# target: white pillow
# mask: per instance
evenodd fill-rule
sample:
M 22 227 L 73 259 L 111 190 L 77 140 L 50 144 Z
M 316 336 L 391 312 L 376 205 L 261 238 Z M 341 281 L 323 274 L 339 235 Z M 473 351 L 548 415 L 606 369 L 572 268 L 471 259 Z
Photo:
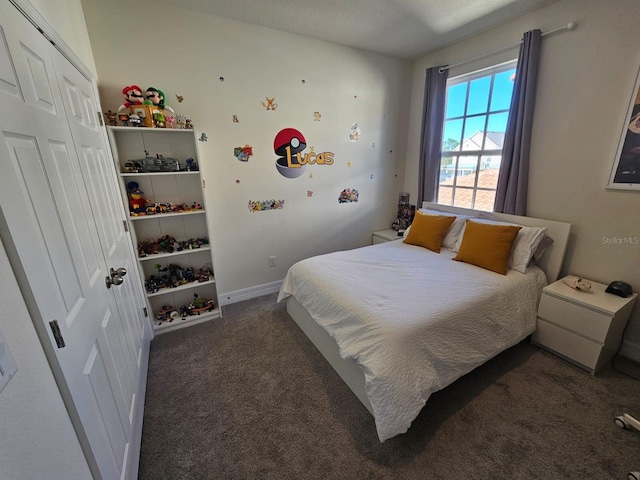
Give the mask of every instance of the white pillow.
M 465 224 L 466 219 L 473 218 L 475 217 L 464 215 L 459 215 L 452 213 L 423 208 L 418 209 L 424 214 L 446 216 L 454 216 L 456 218 L 448 230 L 447 233 L 443 239 L 442 246 L 449 249 L 453 249 Z
M 472 222 L 491 224 L 514 225 L 523 227 L 519 231 L 513 243 L 507 266 L 510 269 L 525 273 L 528 265 L 543 237 L 546 231 L 546 227 L 531 227 L 519 225 L 514 223 L 483 219 L 473 218 Z M 458 252 L 463 238 L 465 229 L 463 224 L 462 230 L 452 251 Z

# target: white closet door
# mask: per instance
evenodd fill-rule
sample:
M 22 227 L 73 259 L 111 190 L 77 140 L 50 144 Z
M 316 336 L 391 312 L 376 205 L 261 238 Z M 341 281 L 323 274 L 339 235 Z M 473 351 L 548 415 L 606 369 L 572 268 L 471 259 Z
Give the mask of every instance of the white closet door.
M 27 279 L 21 283 L 42 340 L 94 475 L 106 479 L 129 478 L 138 465 L 139 436 L 150 333 L 143 317 L 144 302 L 131 256 L 131 246 L 123 228 L 123 209 L 116 196 L 115 176 L 102 134 L 97 125 L 97 108 L 91 84 L 7 1 L 0 4 L 0 125 L 0 210 L 8 231 L 3 229 L 2 240 L 10 243 L 13 260 L 22 271 L 17 277 Z M 122 285 L 107 288 L 105 280 L 112 268 L 124 267 L 131 272 Z M 55 320 L 65 344 L 60 345 L 50 326 Z

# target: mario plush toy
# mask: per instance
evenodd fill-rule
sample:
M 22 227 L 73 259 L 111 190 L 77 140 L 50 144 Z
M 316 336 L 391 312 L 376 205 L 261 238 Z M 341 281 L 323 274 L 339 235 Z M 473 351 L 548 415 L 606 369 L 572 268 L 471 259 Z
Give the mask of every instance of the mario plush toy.
M 119 113 L 125 112 L 129 113 L 129 107 L 133 105 L 142 105 L 144 100 L 144 96 L 140 87 L 136 85 L 131 85 L 123 88 L 122 93 L 126 102 L 118 108 Z

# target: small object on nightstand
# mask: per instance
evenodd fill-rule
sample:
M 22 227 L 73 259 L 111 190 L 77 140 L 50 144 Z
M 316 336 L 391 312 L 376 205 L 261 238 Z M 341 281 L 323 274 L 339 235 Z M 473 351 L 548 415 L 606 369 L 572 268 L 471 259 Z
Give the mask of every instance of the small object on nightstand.
M 632 287 L 628 283 L 621 281 L 614 281 L 610 283 L 605 291 L 607 293 L 609 293 L 625 298 L 632 294 Z
M 563 279 L 563 283 L 578 291 L 582 291 L 586 292 L 591 290 L 591 283 L 588 281 L 581 278 L 568 276 Z

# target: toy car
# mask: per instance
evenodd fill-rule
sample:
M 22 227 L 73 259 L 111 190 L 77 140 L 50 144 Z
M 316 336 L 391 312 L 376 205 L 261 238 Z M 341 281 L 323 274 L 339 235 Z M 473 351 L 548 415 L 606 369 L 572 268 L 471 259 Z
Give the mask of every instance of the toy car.
M 204 312 L 211 311 L 215 309 L 215 303 L 213 299 L 206 299 L 201 297 L 196 293 L 194 295 L 194 300 L 187 306 L 182 306 L 180 310 L 181 310 L 181 316 L 185 317 L 192 315 L 199 315 Z

